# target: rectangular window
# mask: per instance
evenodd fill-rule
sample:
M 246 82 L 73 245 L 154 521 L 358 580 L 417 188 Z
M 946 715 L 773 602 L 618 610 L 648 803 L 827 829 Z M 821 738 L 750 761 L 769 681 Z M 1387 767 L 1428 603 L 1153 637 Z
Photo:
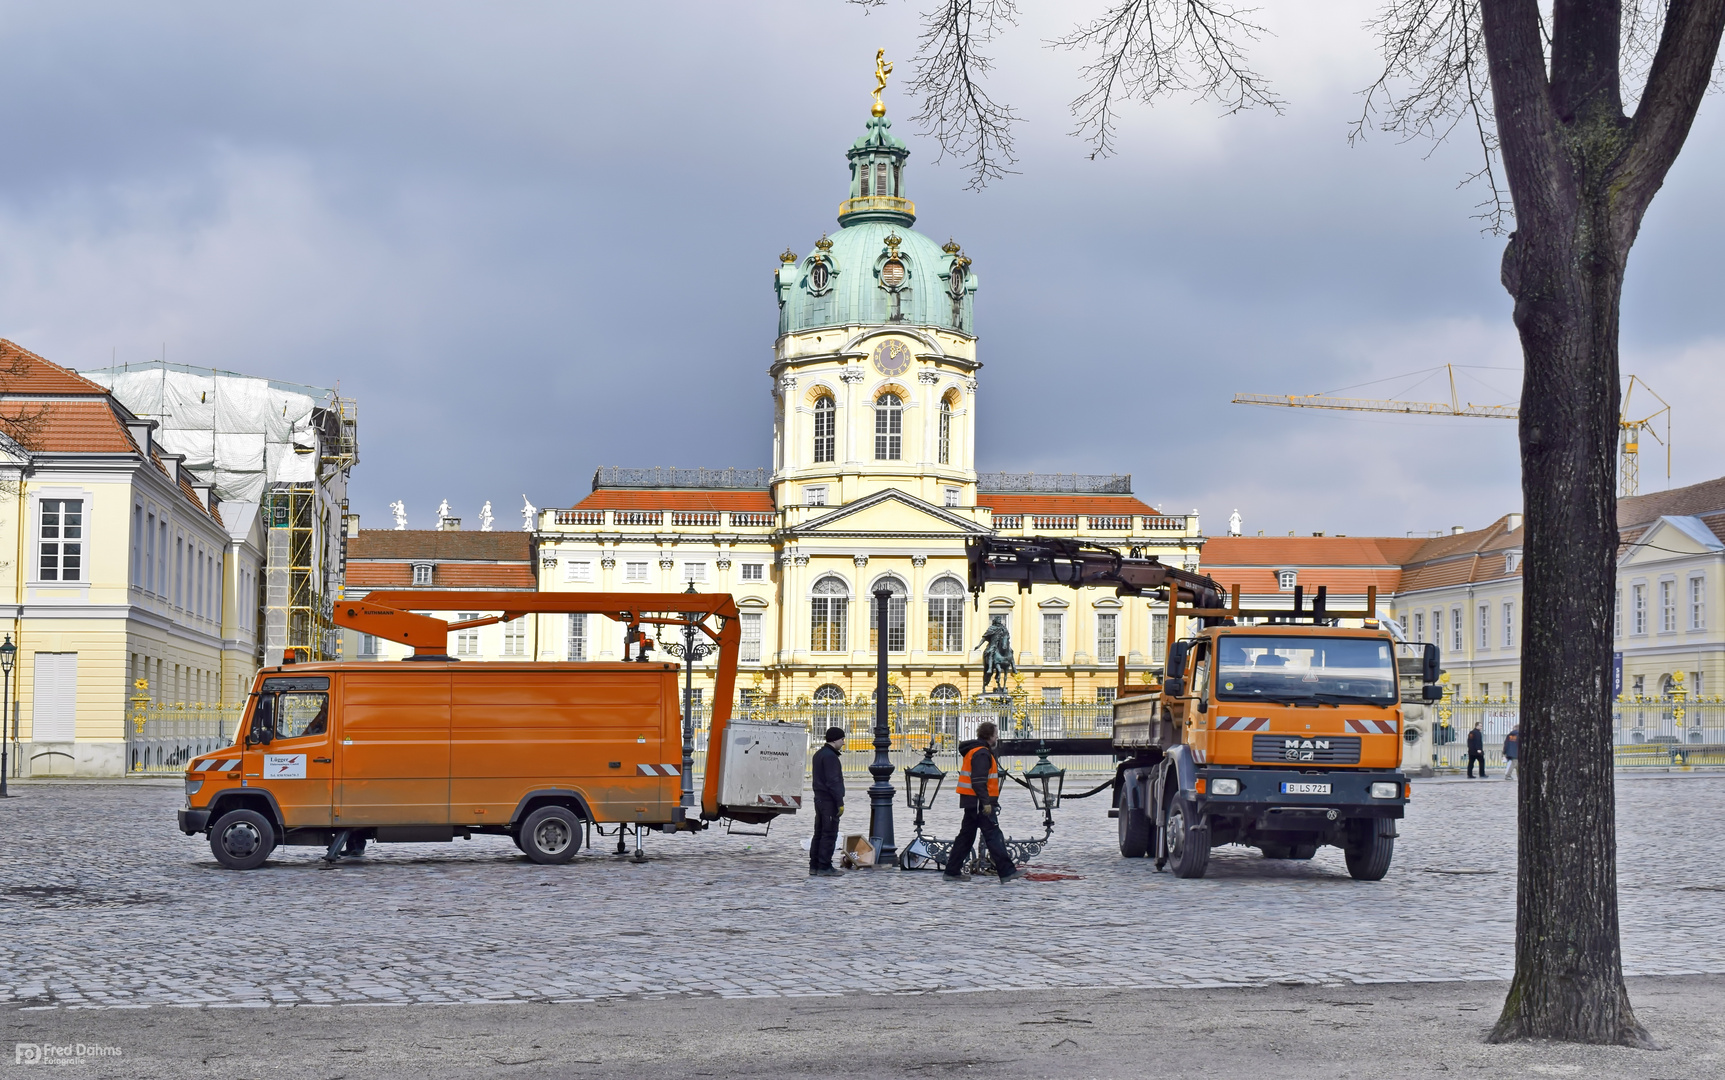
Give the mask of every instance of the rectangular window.
M 130 585 L 141 585 L 143 581 L 143 572 L 142 551 L 144 540 L 143 506 L 139 504 L 134 506 L 132 522 L 131 572 Z
M 144 563 L 144 575 L 143 584 L 147 592 L 154 592 L 156 579 L 154 558 L 155 546 L 156 518 L 153 512 L 146 515 L 146 519 Z
M 34 655 L 34 674 L 32 723 L 33 739 L 38 742 L 72 742 L 75 737 L 77 693 L 77 652 L 50 653 L 37 651 Z
M 1062 703 L 1063 699 L 1063 688 L 1059 687 L 1043 687 L 1041 690 L 1041 697 L 1044 705 L 1058 705 Z
M 1477 647 L 1481 649 L 1489 648 L 1489 605 L 1482 604 L 1477 607 Z
M 828 489 L 826 485 L 809 485 L 802 488 L 804 505 L 814 507 L 827 506 Z
M 412 568 L 412 580 L 414 585 L 432 585 L 433 569 L 432 564 L 415 564 Z
M 875 459 L 880 460 L 899 460 L 902 454 L 902 409 L 891 395 L 882 395 L 883 399 L 890 399 L 890 404 L 877 404 L 875 412 L 876 425 L 875 438 Z
M 1416 612 L 1413 616 L 1413 638 L 1416 643 L 1424 643 L 1425 639 L 1424 612 Z
M 1676 602 L 1675 598 L 1676 592 L 1674 581 L 1667 580 L 1660 583 L 1661 633 L 1675 632 L 1677 627 Z
M 698 717 L 704 702 L 704 688 L 697 687 L 687 690 L 686 710 L 687 714 Z
M 951 433 L 953 413 L 950 403 L 942 403 L 939 414 L 938 425 L 938 454 L 937 461 L 941 464 L 949 464 L 951 457 Z
M 1490 696 L 1490 683 L 1480 683 L 1479 688 L 1480 700 L 1489 700 Z
M 479 628 L 473 627 L 456 631 L 455 638 L 455 656 L 460 657 L 476 657 L 479 653 Z M 457 621 L 468 621 L 479 618 L 478 613 L 464 612 L 457 615 Z
M 625 563 L 625 581 L 633 583 L 644 583 L 648 581 L 648 561 L 630 561 Z
M 184 607 L 185 564 L 185 542 L 183 536 L 176 536 L 175 541 L 174 568 L 172 601 L 175 607 L 180 608 Z
M 524 657 L 526 653 L 526 617 L 522 616 L 503 623 L 503 655 L 507 657 Z
M 1632 679 L 1632 694 L 1638 698 L 1643 697 L 1645 693 L 1645 675 L 1634 675 Z
M 758 563 L 743 563 L 741 567 L 741 579 L 745 581 L 764 581 L 764 564 Z
M 930 596 L 927 602 L 927 647 L 930 652 L 964 652 L 962 625 L 964 597 L 961 590 L 958 595 L 935 594 Z
M 1514 699 L 1514 682 L 1504 682 L 1504 697 L 1507 702 Z
M 904 652 L 906 647 L 906 597 L 896 593 L 888 599 L 888 625 L 887 648 L 888 653 Z M 878 631 L 878 613 L 877 608 L 871 597 L 868 605 L 870 613 L 870 633 L 869 648 L 872 654 L 879 648 Z
M 871 185 L 871 168 L 865 163 L 859 167 L 860 176 L 859 177 L 859 195 L 864 198 L 869 197 Z
M 1096 700 L 1098 704 L 1107 704 L 1111 703 L 1116 699 L 1117 691 L 1117 687 L 1098 687 L 1096 690 Z
M 846 619 L 848 598 L 843 596 L 814 596 L 811 601 L 811 647 L 813 651 L 838 652 L 846 651 Z
M 1151 658 L 1153 663 L 1159 663 L 1165 661 L 1167 650 L 1167 625 L 1168 617 L 1166 613 L 1153 613 L 1150 618 Z
M 876 191 L 878 195 L 885 195 L 889 194 L 887 167 L 886 162 L 877 162 L 875 168 L 875 175 Z
M 1631 594 L 1632 624 L 1632 634 L 1637 635 L 1643 635 L 1647 632 L 1646 615 L 1646 584 L 1637 584 L 1632 586 Z
M 375 658 L 379 653 L 379 638 L 370 634 L 362 634 L 360 644 L 360 657 L 365 658 Z
M 960 489 L 949 487 L 944 489 L 944 506 L 951 508 L 959 507 L 960 503 Z
M 168 547 L 168 524 L 165 518 L 158 519 L 158 531 L 156 552 L 157 562 L 156 587 L 155 592 L 165 600 L 168 592 L 167 553 Z
M 1689 629 L 1694 630 L 1701 630 L 1706 628 L 1705 607 L 1705 577 L 1697 576 L 1689 578 Z
M 1694 671 L 1690 673 L 1690 691 L 1693 697 L 1698 698 L 1704 696 L 1704 673 L 1700 671 Z
M 568 619 L 568 649 L 567 658 L 571 661 L 584 661 L 588 659 L 588 639 L 587 630 L 588 616 L 584 614 L 569 614 Z
M 814 462 L 819 463 L 834 461 L 836 445 L 836 411 L 831 397 L 823 397 L 817 402 L 814 412 Z
M 585 560 L 571 560 L 565 564 L 565 581 L 570 582 L 593 582 L 593 565 L 591 561 Z
M 1456 607 L 1451 610 L 1451 622 L 1452 652 L 1460 654 L 1463 647 L 1463 623 L 1462 608 Z
M 707 564 L 703 562 L 683 562 L 683 581 L 690 583 L 706 582 L 707 578 Z
M 193 601 L 194 613 L 201 618 L 204 613 L 204 584 L 205 562 L 203 550 L 199 549 L 195 555 L 195 570 L 193 590 Z
M 1114 663 L 1117 655 L 1117 617 L 1116 613 L 1097 613 L 1096 642 L 1096 657 L 1098 663 Z
M 1503 636 L 1502 643 L 1504 648 L 1511 648 L 1515 646 L 1514 623 L 1514 603 L 1510 601 L 1505 601 L 1502 607 L 1503 617 Z
M 1621 637 L 1622 633 L 1621 623 L 1622 607 L 1622 590 L 1619 588 L 1614 591 L 1613 637 Z
M 40 505 L 40 581 L 78 581 L 82 579 L 84 544 L 83 501 L 71 499 L 43 499 Z
M 1042 617 L 1041 655 L 1043 663 L 1060 663 L 1063 656 L 1063 613 L 1043 612 Z
M 761 658 L 762 634 L 762 614 L 758 612 L 744 612 L 740 614 L 741 624 L 740 660 L 744 662 L 759 662 Z

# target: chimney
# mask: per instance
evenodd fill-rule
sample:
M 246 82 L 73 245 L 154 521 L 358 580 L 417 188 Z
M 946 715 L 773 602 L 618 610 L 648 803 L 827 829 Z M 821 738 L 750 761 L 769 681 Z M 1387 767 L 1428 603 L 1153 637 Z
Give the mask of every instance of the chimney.
M 1450 531 L 1452 535 L 1458 535 L 1463 534 L 1466 530 L 1464 525 L 1453 525 Z
M 446 516 L 440 519 L 439 527 L 439 531 L 460 531 L 461 527 L 461 521 L 460 517 Z
M 350 538 L 354 538 L 359 535 L 360 527 L 360 515 L 356 514 L 349 514 L 347 517 L 347 524 L 346 535 Z
M 1523 515 L 1520 513 L 1512 513 L 1507 515 L 1506 520 L 1506 527 L 1508 531 L 1514 531 L 1523 527 Z
M 1318 537 L 1320 538 L 1325 536 L 1325 533 L 1322 531 L 1314 531 L 1311 535 L 1314 537 Z

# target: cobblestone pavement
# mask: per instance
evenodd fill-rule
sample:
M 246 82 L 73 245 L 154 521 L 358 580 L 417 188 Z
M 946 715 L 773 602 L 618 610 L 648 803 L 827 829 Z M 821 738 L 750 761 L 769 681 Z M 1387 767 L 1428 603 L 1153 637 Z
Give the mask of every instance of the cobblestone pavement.
M 1503 780 L 1419 782 L 1390 876 L 1378 884 L 1351 881 L 1335 848 L 1308 863 L 1268 862 L 1247 849 L 1220 849 L 1205 880 L 1183 881 L 1118 855 L 1103 796 L 1062 808 L 1053 844 L 1025 885 L 949 884 L 933 873 L 859 871 L 836 880 L 807 879 L 801 818 L 778 825 L 769 838 L 723 834 L 650 838 L 644 866 L 593 853 L 560 868 L 531 865 L 501 836 L 437 845 L 373 845 L 369 856 L 327 868 L 317 848 L 282 848 L 266 869 L 238 874 L 217 868 L 204 842 L 175 831 L 178 785 L 27 783 L 0 810 L 0 1003 L 24 1007 L 561 1001 L 660 995 L 762 996 L 1054 988 L 1209 987 L 1300 981 L 1354 982 L 1501 979 L 1511 974 L 1514 877 L 1514 785 Z M 1725 898 L 1708 823 L 1725 820 L 1725 775 L 1619 779 L 1620 862 L 1625 971 L 1633 975 L 1725 973 Z M 1030 835 L 1034 816 L 1016 788 L 1003 815 L 1010 834 Z M 950 836 L 957 810 L 946 795 L 930 832 Z M 866 821 L 866 798 L 853 791 L 845 823 Z M 900 804 L 899 837 L 911 832 Z

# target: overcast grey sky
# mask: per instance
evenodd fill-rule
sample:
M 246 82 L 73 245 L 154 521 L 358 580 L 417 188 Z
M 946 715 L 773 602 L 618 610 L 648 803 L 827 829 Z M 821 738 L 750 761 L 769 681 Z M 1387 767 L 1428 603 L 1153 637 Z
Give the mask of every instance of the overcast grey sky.
M 868 11 L 836 0 L 601 5 L 567 2 L 58 3 L 1 6 L 0 334 L 72 368 L 157 357 L 340 388 L 359 399 L 362 447 L 352 495 L 366 527 L 388 527 L 387 503 L 402 498 L 418 528 L 445 497 L 471 528 L 488 498 L 503 527 L 517 527 L 522 492 L 543 508 L 578 502 L 598 465 L 753 466 L 770 462 L 769 364 L 777 317 L 769 276 L 786 246 L 802 254 L 828 229 L 847 183 L 843 151 L 866 121 L 875 48 L 907 65 L 917 39 L 915 0 Z M 888 92 L 889 115 L 913 151 L 906 182 L 926 234 L 961 241 L 979 277 L 979 456 L 986 469 L 1133 473 L 1138 495 L 1171 512 L 1199 508 L 1211 533 L 1238 507 L 1249 531 L 1391 533 L 1485 524 L 1521 502 L 1513 423 L 1233 407 L 1232 392 L 1326 392 L 1448 362 L 1476 366 L 1462 396 L 1485 403 L 1518 399 L 1520 358 L 1497 270 L 1502 244 L 1469 218 L 1481 192 L 1456 185 L 1476 164 L 1466 141 L 1436 150 L 1380 136 L 1350 148 L 1345 131 L 1375 70 L 1369 2 L 1274 3 L 1256 59 L 1290 104 L 1286 113 L 1222 117 L 1215 106 L 1180 102 L 1127 110 L 1117 158 L 1090 161 L 1064 109 L 1079 89 L 1076 58 L 1043 46 L 1096 3 L 1024 0 L 1025 22 L 998 44 L 993 92 L 1020 110 L 1018 172 L 977 195 L 911 124 L 901 77 Z M 1725 304 L 1720 303 L 1722 108 L 1712 97 L 1647 220 L 1631 261 L 1623 324 L 1624 371 L 1640 373 L 1675 405 L 1675 484 L 1725 475 L 1725 433 L 1713 418 L 1724 382 Z M 1663 462 L 1646 461 L 1643 491 L 1664 486 Z M 1368 397 L 1408 387 L 1392 381 L 1351 391 Z M 1445 397 L 1435 380 L 1410 397 Z

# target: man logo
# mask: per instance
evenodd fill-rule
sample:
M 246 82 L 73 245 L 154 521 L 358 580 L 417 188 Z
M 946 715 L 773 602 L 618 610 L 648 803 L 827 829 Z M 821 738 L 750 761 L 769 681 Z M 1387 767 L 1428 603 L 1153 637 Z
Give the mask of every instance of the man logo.
M 1289 761 L 1304 762 L 1315 762 L 1317 752 L 1330 750 L 1330 742 L 1326 739 L 1307 739 L 1292 738 L 1284 740 L 1284 759 Z
M 15 1048 L 15 1064 L 22 1065 L 32 1065 L 41 1063 L 42 1057 L 42 1049 L 39 1044 L 23 1043 L 16 1043 Z

